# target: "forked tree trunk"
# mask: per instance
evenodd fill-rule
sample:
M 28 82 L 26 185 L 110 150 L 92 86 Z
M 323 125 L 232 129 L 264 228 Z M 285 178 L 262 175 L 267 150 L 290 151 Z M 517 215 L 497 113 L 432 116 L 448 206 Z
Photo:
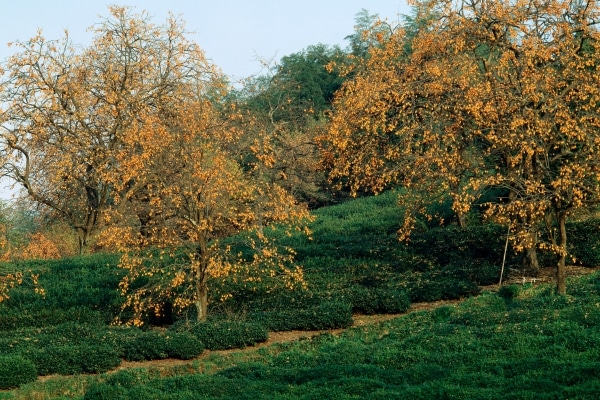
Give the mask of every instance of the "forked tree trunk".
M 559 247 L 560 251 L 559 260 L 557 265 L 556 278 L 557 289 L 557 293 L 561 295 L 566 295 L 566 267 L 567 245 L 566 215 L 566 212 L 560 211 L 562 212 L 557 212 L 557 217 L 559 228 L 560 238 Z

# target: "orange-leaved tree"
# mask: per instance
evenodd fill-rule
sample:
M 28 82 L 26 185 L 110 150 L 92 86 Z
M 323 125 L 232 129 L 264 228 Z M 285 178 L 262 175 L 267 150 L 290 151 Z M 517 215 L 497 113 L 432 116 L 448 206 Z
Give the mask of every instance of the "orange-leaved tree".
M 337 95 L 327 133 L 322 139 L 326 163 L 331 165 L 330 179 L 348 186 L 354 195 L 363 190 L 378 192 L 400 184 L 409 190 L 402 191 L 401 201 L 407 210 L 401 236 L 407 238 L 416 220 L 415 214 L 425 212 L 424 206 L 428 201 L 443 200 L 450 195 L 454 201 L 453 206 L 459 225 L 464 225 L 466 210 L 459 199 L 474 199 L 476 193 L 471 193 L 466 184 L 469 177 L 483 168 L 483 161 L 475 140 L 469 133 L 468 117 L 461 108 L 460 98 L 469 85 L 478 65 L 469 61 L 463 51 L 464 44 L 459 40 L 455 41 L 452 32 L 430 28 L 408 35 L 403 27 L 397 27 L 390 36 L 378 36 L 382 44 L 370 47 L 370 55 L 347 71 L 353 78 L 347 81 Z
M 507 195 L 487 205 L 486 215 L 512 227 L 517 249 L 547 248 L 558 254 L 557 287 L 559 293 L 565 293 L 565 265 L 567 253 L 566 219 L 573 211 L 597 204 L 600 199 L 600 161 L 597 156 L 600 146 L 600 116 L 598 111 L 600 54 L 596 49 L 600 36 L 596 27 L 600 9 L 595 1 L 467 1 L 433 0 L 416 4 L 423 15 L 435 15 L 412 39 L 411 46 L 401 46 L 406 37 L 400 29 L 379 49 L 375 49 L 363 70 L 344 89 L 337 100 L 330 130 L 332 159 L 337 161 L 333 177 L 347 177 L 355 188 L 366 186 L 380 190 L 389 184 L 415 185 L 429 193 L 446 192 L 453 197 L 453 209 L 458 213 L 468 212 L 481 190 L 500 188 Z M 542 226 L 548 226 L 549 240 L 540 244 Z
M 46 40 L 41 33 L 29 40 L 15 43 L 19 50 L 5 62 L 0 94 L 2 106 L 0 136 L 2 148 L 1 172 L 22 188 L 24 195 L 68 223 L 78 234 L 80 251 L 84 249 L 91 235 L 98 229 L 102 212 L 112 203 L 113 191 L 110 180 L 115 167 L 116 153 L 122 145 L 129 126 L 141 123 L 141 115 L 156 113 L 169 107 L 176 99 L 177 87 L 186 80 L 204 76 L 211 68 L 197 46 L 186 39 L 183 22 L 172 17 L 163 25 L 153 25 L 147 13 L 135 14 L 128 7 L 110 7 L 110 16 L 91 28 L 94 35 L 92 44 L 86 47 L 74 45 L 67 34 L 60 40 Z
M 290 287 L 304 284 L 302 270 L 292 264 L 293 250 L 280 246 L 269 230 L 277 226 L 283 232 L 299 229 L 309 216 L 305 207 L 298 205 L 292 196 L 265 176 L 259 164 L 272 162 L 271 156 L 261 148 L 251 164 L 241 165 L 236 150 L 242 132 L 220 110 L 218 92 L 211 81 L 189 83 L 187 100 L 177 103 L 157 117 L 144 116 L 145 123 L 129 127 L 126 143 L 119 152 L 114 184 L 121 196 L 115 197 L 115 205 L 107 215 L 111 227 L 104 232 L 102 242 L 107 246 L 115 247 L 122 251 L 121 266 L 128 272 L 120 287 L 127 299 L 123 307 L 131 311 L 133 316 L 128 322 L 137 325 L 143 324 L 145 315 L 163 313 L 167 302 L 177 310 L 194 309 L 198 320 L 205 320 L 208 309 L 208 296 L 211 280 L 227 277 L 244 285 L 263 279 L 274 279 L 272 283 Z M 141 208 L 147 217 L 143 221 L 136 217 Z M 222 297 L 227 298 L 232 293 L 223 293 Z
M 511 224 L 524 247 L 536 246 L 549 249 L 558 255 L 557 274 L 557 291 L 562 294 L 566 293 L 565 268 L 567 253 L 567 219 L 574 211 L 591 207 L 600 202 L 600 115 L 599 111 L 600 87 L 600 54 L 597 48 L 600 38 L 596 25 L 600 16 L 600 8 L 595 1 L 554 1 L 540 2 L 525 1 L 464 3 L 455 13 L 458 34 L 471 39 L 473 60 L 479 64 L 479 75 L 465 94 L 464 106 L 473 120 L 473 134 L 483 142 L 488 150 L 487 157 L 494 166 L 494 173 L 472 186 L 482 185 L 504 188 L 509 192 L 506 201 L 491 204 L 487 211 L 488 215 Z M 547 226 L 548 240 L 538 244 L 538 225 Z

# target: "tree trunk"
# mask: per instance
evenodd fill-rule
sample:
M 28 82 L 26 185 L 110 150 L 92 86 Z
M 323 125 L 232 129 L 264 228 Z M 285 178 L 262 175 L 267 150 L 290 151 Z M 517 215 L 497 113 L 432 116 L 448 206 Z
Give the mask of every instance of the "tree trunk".
M 567 245 L 566 217 L 566 212 L 560 211 L 557 214 L 557 218 L 559 226 L 560 240 L 559 246 L 560 252 L 559 259 L 557 267 L 556 275 L 557 293 L 561 295 L 566 295 L 566 267 Z
M 537 276 L 539 272 L 539 262 L 537 254 L 537 229 L 533 229 L 529 231 L 530 240 L 529 238 L 529 244 L 525 250 L 525 254 L 523 260 L 523 268 L 524 272 L 533 276 Z
M 529 274 L 533 276 L 537 276 L 539 272 L 539 261 L 537 255 L 537 250 L 534 246 L 534 248 L 530 248 L 526 249 L 525 256 L 523 262 L 524 266 L 524 270 Z
M 195 302 L 196 309 L 197 313 L 197 321 L 202 322 L 206 320 L 207 316 L 208 291 L 206 285 L 204 283 L 203 288 L 197 287 L 197 292 L 196 294 L 197 298 Z
M 86 230 L 86 229 L 80 227 L 76 229 L 77 233 L 78 241 L 78 249 L 79 255 L 82 255 L 85 247 L 87 246 L 87 240 L 88 234 Z
M 205 246 L 202 240 L 198 245 L 195 256 L 196 257 L 195 264 L 197 269 L 194 273 L 195 277 L 195 284 L 196 296 L 195 303 L 197 314 L 197 321 L 200 322 L 205 321 L 207 317 L 208 291 L 207 272 L 209 261 Z
M 465 213 L 459 212 L 457 213 L 456 213 L 458 224 L 460 228 L 466 228 L 467 224 L 466 217 Z

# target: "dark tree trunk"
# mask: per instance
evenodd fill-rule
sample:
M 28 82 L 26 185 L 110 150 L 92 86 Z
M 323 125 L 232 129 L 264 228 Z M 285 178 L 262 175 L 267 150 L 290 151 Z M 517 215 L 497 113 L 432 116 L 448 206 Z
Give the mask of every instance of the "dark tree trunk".
M 203 287 L 198 287 L 196 295 L 197 297 L 195 304 L 197 315 L 197 322 L 201 322 L 205 321 L 207 317 L 207 313 L 208 293 L 206 285 L 203 285 Z
M 457 219 L 459 227 L 462 228 L 466 228 L 467 226 L 467 222 L 465 213 L 459 212 L 455 215 L 457 215 Z
M 78 255 L 82 255 L 87 245 L 88 233 L 86 229 L 81 227 L 80 227 L 76 229 L 76 231 L 78 239 Z
M 530 237 L 529 241 L 530 245 L 525 249 L 525 254 L 523 260 L 523 271 L 532 276 L 537 276 L 539 272 L 539 262 L 537 254 L 537 230 L 529 232 Z

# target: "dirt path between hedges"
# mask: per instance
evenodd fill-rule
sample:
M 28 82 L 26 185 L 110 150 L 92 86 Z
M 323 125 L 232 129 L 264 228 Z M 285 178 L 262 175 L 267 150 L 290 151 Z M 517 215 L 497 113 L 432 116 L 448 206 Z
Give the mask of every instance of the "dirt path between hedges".
M 234 353 L 247 352 L 279 343 L 287 343 L 299 340 L 312 338 L 321 334 L 327 333 L 337 335 L 352 327 L 358 327 L 370 325 L 382 322 L 403 316 L 416 311 L 429 310 L 446 305 L 457 304 L 464 300 L 445 300 L 433 302 L 412 303 L 408 310 L 404 313 L 392 314 L 361 315 L 357 314 L 353 315 L 353 323 L 350 327 L 344 328 L 324 330 L 306 331 L 295 330 L 291 331 L 275 332 L 270 332 L 267 341 L 241 349 L 221 350 L 212 351 L 206 350 L 198 357 L 190 360 L 168 359 L 135 362 L 123 360 L 117 368 L 108 372 L 111 373 L 127 369 L 136 368 L 151 368 L 155 370 L 165 370 L 174 367 L 184 367 L 190 365 L 195 361 L 205 359 L 212 355 L 225 355 Z M 50 375 L 46 376 L 39 376 L 38 381 L 43 382 L 52 379 L 60 375 Z
M 137 362 L 122 361 L 121 365 L 109 373 L 131 368 L 150 368 L 160 370 L 173 367 L 189 365 L 195 361 L 205 359 L 211 355 L 224 355 L 242 352 L 246 352 L 279 343 L 286 343 L 304 339 L 308 339 L 326 333 L 337 335 L 343 332 L 348 328 L 326 330 L 306 331 L 293 330 L 295 331 L 269 332 L 269 338 L 264 342 L 242 349 L 221 350 L 215 351 L 206 350 L 197 358 L 190 360 L 168 359 Z M 431 310 L 442 306 L 459 304 L 463 299 L 458 300 L 445 300 L 433 302 L 412 303 L 409 309 L 404 313 L 395 314 L 359 315 L 353 315 L 353 327 L 358 327 L 375 324 L 403 316 L 416 311 Z M 505 284 L 513 283 L 518 284 L 535 284 L 553 282 L 555 268 L 543 268 L 537 277 L 512 276 L 506 280 Z M 569 266 L 567 276 L 579 276 L 589 274 L 599 270 L 600 268 L 586 268 Z M 481 291 L 494 291 L 498 290 L 498 285 L 483 286 Z M 37 377 L 40 382 L 52 379 L 55 375 Z
M 278 332 L 269 332 L 268 339 L 264 342 L 242 349 L 220 350 L 214 351 L 206 350 L 198 357 L 192 360 L 167 359 L 137 362 L 124 361 L 113 371 L 117 371 L 130 368 L 151 368 L 160 369 L 189 364 L 195 360 L 200 360 L 214 354 L 224 355 L 228 354 L 253 350 L 279 343 L 286 343 L 304 339 L 309 339 L 318 335 L 327 333 L 337 335 L 352 327 L 358 327 L 375 324 L 403 316 L 409 313 L 424 310 L 430 310 L 444 305 L 457 304 L 463 300 L 445 300 L 445 301 L 413 303 L 405 313 L 393 314 L 361 315 L 353 315 L 353 324 L 347 328 L 332 329 L 326 330 L 304 331 L 297 330 Z

